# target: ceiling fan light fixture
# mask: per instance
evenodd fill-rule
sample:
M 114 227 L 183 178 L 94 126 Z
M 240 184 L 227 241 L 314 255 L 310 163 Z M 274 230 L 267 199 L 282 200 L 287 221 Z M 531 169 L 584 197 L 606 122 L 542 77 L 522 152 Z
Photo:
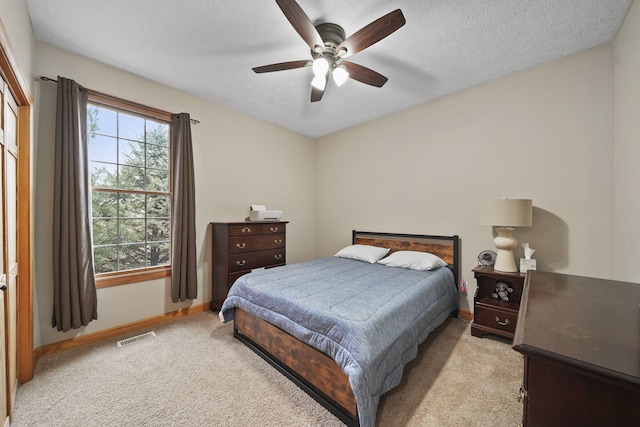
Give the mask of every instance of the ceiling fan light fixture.
M 324 91 L 324 90 L 326 86 L 327 80 L 325 75 L 315 75 L 311 83 L 313 87 L 314 87 L 319 90 Z
M 340 86 L 345 83 L 349 76 L 349 74 L 344 65 L 339 65 L 333 70 L 332 75 L 333 79 L 337 86 Z
M 312 68 L 313 72 L 316 77 L 323 76 L 321 77 L 326 76 L 327 73 L 330 67 L 330 65 L 329 61 L 326 57 L 322 56 L 317 58 L 316 58 L 313 63 Z

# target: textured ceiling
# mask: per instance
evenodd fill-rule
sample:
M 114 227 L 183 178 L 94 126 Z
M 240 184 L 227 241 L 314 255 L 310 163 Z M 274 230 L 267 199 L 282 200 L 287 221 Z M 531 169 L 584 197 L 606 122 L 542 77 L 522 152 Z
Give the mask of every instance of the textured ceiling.
M 310 58 L 309 48 L 289 23 L 274 0 L 27 0 L 36 40 L 91 58 L 299 133 L 315 138 L 401 111 L 463 89 L 609 42 L 614 38 L 633 0 L 297 0 L 300 6 L 314 23 L 332 22 L 343 26 L 347 37 L 374 20 L 398 8 L 402 9 L 407 24 L 378 43 L 352 56 L 349 60 L 372 69 L 390 78 L 384 87 L 376 88 L 351 80 L 338 89 L 331 81 L 321 102 L 310 103 L 311 69 L 306 68 L 263 74 L 254 74 L 251 67 Z

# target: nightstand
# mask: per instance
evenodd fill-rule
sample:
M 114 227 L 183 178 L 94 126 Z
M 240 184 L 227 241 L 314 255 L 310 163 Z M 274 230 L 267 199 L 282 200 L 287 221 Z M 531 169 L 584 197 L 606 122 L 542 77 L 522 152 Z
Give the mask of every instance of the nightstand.
M 490 267 L 483 267 L 479 266 L 473 269 L 474 275 L 477 282 L 477 287 L 474 299 L 474 319 L 471 329 L 471 335 L 478 337 L 482 337 L 488 333 L 512 340 L 515 332 L 525 277 L 525 274 L 499 272 Z M 491 295 L 496 292 L 496 286 L 498 282 L 505 282 L 513 291 L 508 293 L 509 301 L 504 301 L 500 298 L 495 298 Z

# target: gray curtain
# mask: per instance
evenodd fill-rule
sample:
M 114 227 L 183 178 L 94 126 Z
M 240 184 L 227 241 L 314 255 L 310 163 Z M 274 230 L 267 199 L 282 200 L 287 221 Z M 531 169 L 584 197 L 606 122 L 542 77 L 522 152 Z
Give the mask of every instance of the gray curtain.
M 89 170 L 87 131 L 87 92 L 72 80 L 58 77 L 55 144 L 54 200 L 53 223 L 53 268 L 54 300 L 53 327 L 60 331 L 67 331 L 85 326 L 91 321 L 97 318 L 97 297 L 93 264 L 91 225 L 91 192 Z
M 171 297 L 173 302 L 183 301 L 187 299 L 195 299 L 197 295 L 197 265 L 195 222 L 195 188 L 190 117 L 188 113 L 172 114 L 172 183 L 173 189 L 171 230 L 172 234 L 171 263 L 172 268 Z

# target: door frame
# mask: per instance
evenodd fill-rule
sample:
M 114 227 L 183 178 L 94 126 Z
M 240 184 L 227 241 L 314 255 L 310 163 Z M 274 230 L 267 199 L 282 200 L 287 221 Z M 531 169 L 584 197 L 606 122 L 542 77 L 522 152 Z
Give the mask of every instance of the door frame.
M 29 382 L 33 377 L 35 366 L 35 357 L 33 339 L 33 293 L 32 270 L 32 221 L 31 156 L 31 144 L 32 124 L 31 119 L 33 99 L 26 81 L 20 72 L 9 42 L 8 35 L 0 19 L 0 73 L 6 82 L 10 91 L 18 105 L 18 130 L 17 141 L 18 151 L 17 180 L 18 213 L 17 225 L 18 229 L 17 242 L 18 275 L 17 298 L 17 374 L 19 384 Z

